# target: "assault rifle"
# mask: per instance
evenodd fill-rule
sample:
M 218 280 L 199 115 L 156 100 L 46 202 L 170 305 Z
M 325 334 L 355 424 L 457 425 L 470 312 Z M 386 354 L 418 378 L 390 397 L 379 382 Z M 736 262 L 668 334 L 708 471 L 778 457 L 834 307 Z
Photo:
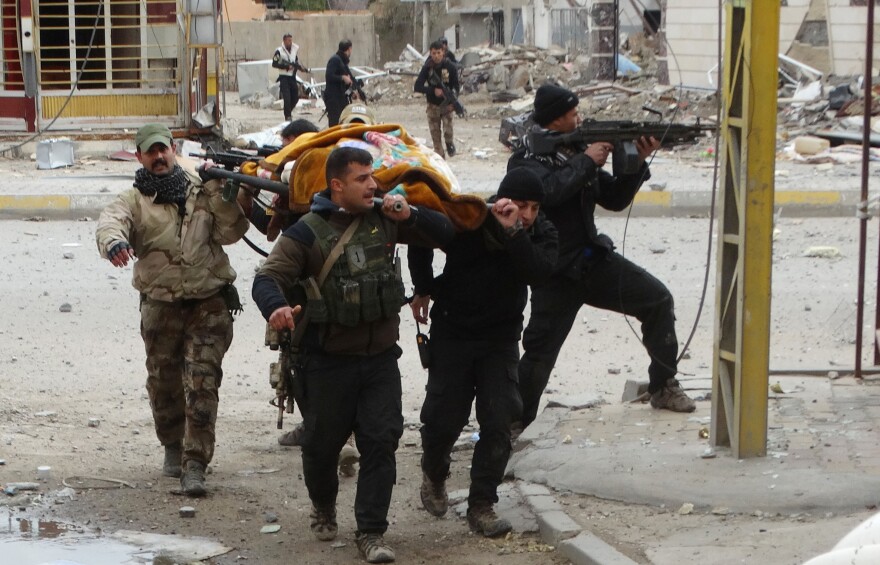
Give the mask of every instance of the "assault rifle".
M 346 98 L 349 104 L 352 103 L 352 98 L 355 93 L 357 93 L 359 100 L 365 104 L 367 103 L 367 98 L 365 93 L 362 88 L 364 84 L 363 80 L 354 78 L 352 75 L 348 75 L 352 80 L 351 84 L 348 87 L 345 92 Z
M 256 155 L 250 153 L 236 152 L 209 152 L 206 156 L 229 171 L 232 171 L 239 168 L 246 162 L 252 161 L 256 162 L 281 150 L 282 146 L 263 146 L 257 149 Z
M 215 179 L 222 179 L 226 181 L 222 194 L 224 201 L 231 202 L 235 201 L 240 185 L 243 184 L 259 189 L 285 196 L 289 195 L 290 188 L 288 184 L 282 182 L 241 173 L 232 172 L 220 167 L 212 167 L 206 168 L 203 166 L 199 168 L 199 176 Z
M 439 106 L 441 110 L 444 110 L 451 105 L 457 116 L 461 118 L 466 116 L 466 111 L 453 90 L 441 80 L 441 78 L 434 72 L 428 72 L 428 84 L 433 87 L 442 89 L 444 98 L 444 100 Z
M 655 122 L 613 121 L 584 120 L 574 132 L 562 133 L 550 131 L 531 131 L 528 135 L 529 150 L 536 155 L 547 155 L 554 154 L 560 145 L 572 145 L 583 146 L 598 142 L 608 142 L 613 144 L 613 165 L 615 174 L 636 174 L 639 169 L 639 157 L 635 142 L 639 137 L 653 137 L 660 141 L 662 148 L 692 142 L 704 136 L 704 132 L 715 131 L 715 126 L 697 124 L 691 125 Z

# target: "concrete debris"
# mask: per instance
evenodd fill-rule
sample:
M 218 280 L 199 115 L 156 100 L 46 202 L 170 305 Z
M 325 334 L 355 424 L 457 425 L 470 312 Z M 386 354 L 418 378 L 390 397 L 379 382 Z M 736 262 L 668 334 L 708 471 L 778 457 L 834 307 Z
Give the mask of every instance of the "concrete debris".
M 179 508 L 179 516 L 183 518 L 190 518 L 194 517 L 196 513 L 196 508 L 189 506 L 184 506 Z
M 677 513 L 680 515 L 687 515 L 691 514 L 694 510 L 694 504 L 690 503 L 683 503 L 679 509 Z
M 272 524 L 264 526 L 260 529 L 260 534 L 267 534 L 276 533 L 281 530 L 281 526 L 277 524 Z
M 841 256 L 841 254 L 838 248 L 833 246 L 812 246 L 805 250 L 803 254 L 804 257 L 825 258 L 831 259 L 832 258 L 837 258 Z

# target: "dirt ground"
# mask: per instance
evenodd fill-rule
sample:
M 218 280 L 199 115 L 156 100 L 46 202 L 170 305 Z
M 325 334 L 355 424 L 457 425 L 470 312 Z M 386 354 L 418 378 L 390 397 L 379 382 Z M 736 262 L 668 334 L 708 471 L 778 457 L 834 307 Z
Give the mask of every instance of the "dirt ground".
M 0 267 L 0 430 L 0 483 L 33 480 L 38 465 L 52 466 L 52 477 L 40 486 L 41 497 L 6 498 L 9 515 L 0 514 L 0 552 L 21 517 L 43 517 L 106 533 L 121 529 L 207 537 L 235 549 L 209 563 L 356 563 L 352 506 L 356 479 L 342 478 L 339 499 L 340 544 L 315 542 L 308 529 L 309 506 L 298 449 L 278 447 L 267 369 L 274 356 L 262 345 L 263 323 L 247 295 L 259 258 L 241 243 L 229 249 L 247 307 L 236 323 L 236 338 L 226 360 L 209 497 L 194 501 L 170 494 L 177 480 L 160 477 L 161 449 L 157 444 L 144 388 L 143 347 L 138 332 L 137 297 L 130 285 L 130 269 L 116 270 L 94 251 L 94 221 L 37 223 L 0 221 L 4 261 Z M 775 289 L 772 364 L 810 366 L 848 363 L 853 346 L 851 284 L 840 284 L 834 293 L 817 296 L 807 294 L 818 277 L 836 276 L 854 260 L 805 260 L 799 256 L 806 245 L 821 244 L 852 248 L 852 220 L 784 220 L 775 256 L 782 283 Z M 405 313 L 402 328 L 405 431 L 398 454 L 398 483 L 394 492 L 387 538 L 402 563 L 479 564 L 557 564 L 566 560 L 542 544 L 535 533 L 519 533 L 495 542 L 475 537 L 455 514 L 436 520 L 420 508 L 418 414 L 425 376 L 416 359 L 411 318 Z M 708 235 L 708 220 L 613 220 L 602 225 L 620 245 L 626 229 L 628 254 L 669 284 L 676 298 L 681 342 L 697 316 Z M 704 515 L 699 523 L 678 519 L 667 509 L 622 504 L 568 493 L 557 493 L 573 517 L 638 562 L 650 563 L 651 543 L 664 536 L 724 537 L 765 527 L 766 517 Z M 636 336 L 621 318 L 585 310 L 561 356 L 567 374 L 579 374 L 582 366 L 594 367 L 590 379 L 556 379 L 552 384 L 555 393 L 574 393 L 590 388 L 616 401 L 625 379 L 644 374 L 646 363 Z M 452 169 L 463 178 L 498 182 L 503 175 L 507 154 L 497 141 L 497 120 L 456 120 L 456 139 L 462 154 L 452 159 Z M 771 521 L 793 530 L 809 525 L 826 533 L 752 542 L 752 557 L 761 556 L 761 543 L 791 548 L 790 557 L 819 549 L 866 516 L 858 512 L 848 516 L 775 516 Z M 691 374 L 710 374 L 714 264 L 709 293 L 690 356 L 681 369 Z M 707 180 L 695 147 L 686 154 L 665 154 L 669 186 L 688 178 Z M 377 110 L 382 121 L 402 121 L 414 135 L 429 138 L 421 101 Z M 246 109 L 228 101 L 231 122 L 250 131 L 277 124 L 280 112 Z M 134 488 L 78 489 L 74 500 L 58 496 L 62 479 L 83 476 L 126 481 Z M 469 450 L 456 453 L 449 490 L 467 488 Z M 88 166 L 109 172 L 133 170 L 135 164 L 101 163 Z M 33 163 L 4 161 L 3 168 L 26 174 Z M 272 515 L 282 529 L 276 534 L 259 533 Z M 179 518 L 180 506 L 195 506 L 195 518 Z M 490 148 L 488 159 L 474 157 L 473 149 Z M 612 377 L 603 369 L 612 365 L 624 370 Z M 589 348 L 574 342 L 588 334 Z M 59 307 L 66 302 L 73 311 L 60 314 Z M 285 430 L 299 418 L 287 417 Z M 315 120 L 320 112 L 302 115 Z M 734 562 L 702 559 L 702 563 Z

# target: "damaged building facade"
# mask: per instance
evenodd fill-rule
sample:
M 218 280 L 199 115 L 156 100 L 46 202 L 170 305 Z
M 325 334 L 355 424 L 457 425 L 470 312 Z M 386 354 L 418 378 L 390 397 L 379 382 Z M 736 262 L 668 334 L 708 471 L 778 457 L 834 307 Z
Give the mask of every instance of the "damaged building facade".
M 645 29 L 658 33 L 669 42 L 658 41 L 658 80 L 663 83 L 713 87 L 717 85 L 718 3 L 701 0 L 502 0 L 493 4 L 480 0 L 447 0 L 448 13 L 455 16 L 456 46 L 527 44 L 542 48 L 563 47 L 571 53 L 590 56 L 594 78 L 611 79 L 616 45 L 622 36 Z M 781 0 L 780 52 L 827 74 L 843 75 L 860 74 L 864 68 L 865 25 L 867 0 Z M 880 45 L 880 33 L 875 33 L 875 51 Z
M 163 122 L 172 127 L 186 126 L 192 108 L 198 109 L 209 93 L 208 76 L 217 72 L 207 68 L 209 49 L 216 65 L 214 50 L 218 50 L 222 2 L 203 0 L 0 0 L 2 19 L 2 43 L 0 47 L 0 130 L 36 132 L 47 129 L 66 130 L 134 127 L 147 121 Z

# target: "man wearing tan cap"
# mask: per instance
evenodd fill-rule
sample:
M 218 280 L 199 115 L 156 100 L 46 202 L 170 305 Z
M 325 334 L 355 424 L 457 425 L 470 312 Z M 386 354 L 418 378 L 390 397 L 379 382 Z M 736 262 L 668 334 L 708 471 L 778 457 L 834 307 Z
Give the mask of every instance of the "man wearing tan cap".
M 144 166 L 136 171 L 133 188 L 124 191 L 101 212 L 95 237 L 100 255 L 121 269 L 133 261 L 133 285 L 140 294 L 141 333 L 146 349 L 147 387 L 157 436 L 166 451 L 162 475 L 180 478 L 182 492 L 190 496 L 205 495 L 205 470 L 213 455 L 219 388 L 222 376 L 221 363 L 233 337 L 232 312 L 241 308 L 233 283 L 236 275 L 222 246 L 237 242 L 248 229 L 248 220 L 237 203 L 222 200 L 219 180 L 203 181 L 192 167 L 177 164 L 171 131 L 162 124 L 147 124 L 135 136 L 137 160 Z

